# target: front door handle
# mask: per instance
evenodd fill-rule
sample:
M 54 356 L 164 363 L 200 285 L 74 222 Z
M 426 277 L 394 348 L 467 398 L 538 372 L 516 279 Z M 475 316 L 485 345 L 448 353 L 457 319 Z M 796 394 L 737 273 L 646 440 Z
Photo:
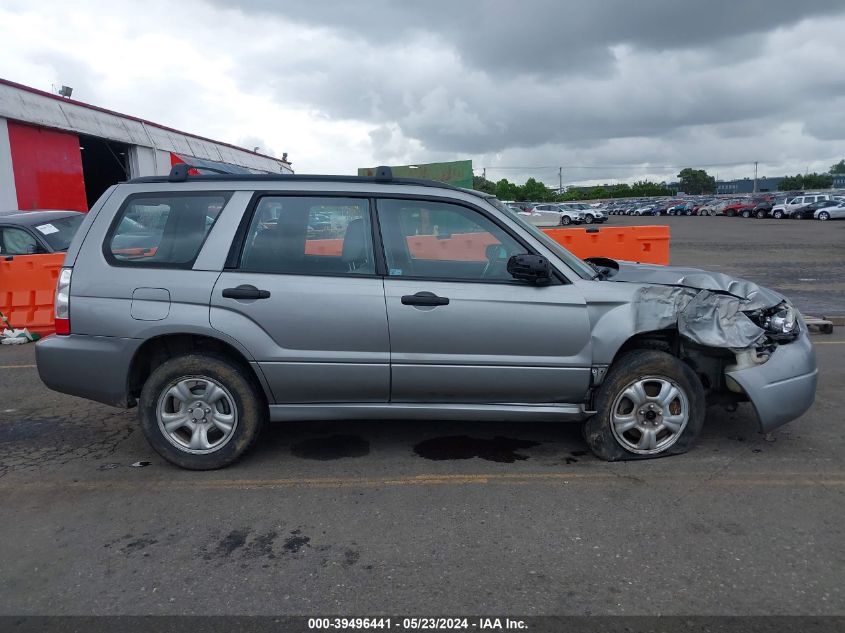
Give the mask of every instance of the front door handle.
M 222 291 L 223 298 L 242 299 L 265 299 L 271 296 L 270 290 L 261 290 L 251 285 L 241 285 L 234 288 L 227 288 Z
M 433 293 L 424 291 L 411 295 L 406 295 L 401 297 L 401 302 L 403 305 L 422 306 L 433 306 L 448 305 L 450 300 L 445 297 L 440 297 Z

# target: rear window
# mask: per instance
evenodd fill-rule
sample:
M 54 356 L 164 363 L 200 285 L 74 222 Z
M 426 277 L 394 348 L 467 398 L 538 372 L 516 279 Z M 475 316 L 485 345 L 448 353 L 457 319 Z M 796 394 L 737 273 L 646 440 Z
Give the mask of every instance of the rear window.
M 52 220 L 34 227 L 42 236 L 44 240 L 48 243 L 52 250 L 58 252 L 67 251 L 68 247 L 84 218 L 84 214 L 81 213 L 66 217 Z
M 195 194 L 142 194 L 128 197 L 118 214 L 106 239 L 104 251 L 108 259 L 114 264 L 132 266 L 190 268 L 196 259 L 207 235 L 232 193 L 204 192 Z

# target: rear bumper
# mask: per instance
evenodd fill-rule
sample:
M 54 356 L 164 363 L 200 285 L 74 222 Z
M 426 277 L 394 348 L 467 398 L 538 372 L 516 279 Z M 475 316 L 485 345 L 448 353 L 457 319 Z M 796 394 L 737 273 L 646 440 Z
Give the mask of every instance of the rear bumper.
M 127 384 L 129 368 L 135 352 L 143 342 L 139 339 L 78 335 L 50 336 L 36 342 L 36 360 L 40 378 L 50 389 L 114 406 L 127 407 Z
M 768 432 L 801 416 L 810 408 L 814 401 L 818 375 L 815 352 L 805 324 L 801 322 L 802 332 L 798 339 L 791 344 L 779 346 L 768 361 L 761 365 L 725 373 L 741 386 L 754 406 L 758 415 L 760 432 Z

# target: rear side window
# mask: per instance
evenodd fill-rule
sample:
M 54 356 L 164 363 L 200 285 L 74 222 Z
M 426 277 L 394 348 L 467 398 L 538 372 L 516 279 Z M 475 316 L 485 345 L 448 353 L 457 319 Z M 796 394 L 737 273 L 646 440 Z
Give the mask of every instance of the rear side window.
M 128 266 L 153 267 L 190 268 L 196 259 L 208 233 L 231 195 L 230 193 L 204 192 L 193 194 L 144 194 L 131 196 L 124 202 L 107 236 L 104 251 L 108 260 L 115 264 Z
M 258 272 L 285 274 L 328 275 L 370 275 L 375 273 L 374 253 L 368 200 L 351 198 L 280 196 L 268 196 L 259 199 L 246 236 L 240 263 L 240 269 Z
M 34 237 L 24 230 L 19 228 L 11 227 L 0 227 L 0 254 L 7 255 L 23 255 L 34 254 L 39 252 L 38 244 Z

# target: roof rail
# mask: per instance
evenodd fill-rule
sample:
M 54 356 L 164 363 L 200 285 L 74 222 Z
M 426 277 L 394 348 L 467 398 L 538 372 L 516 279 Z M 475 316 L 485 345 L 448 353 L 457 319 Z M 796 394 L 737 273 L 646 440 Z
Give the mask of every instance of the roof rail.
M 475 195 L 482 198 L 490 197 L 488 193 L 459 187 L 439 181 L 408 178 L 394 178 L 390 166 L 380 166 L 376 168 L 374 176 L 326 175 L 283 173 L 285 174 L 233 174 L 211 167 L 194 167 L 184 162 L 172 166 L 169 176 L 152 176 L 138 177 L 127 180 L 127 184 L 154 183 L 209 182 L 320 182 L 373 183 L 429 187 L 453 190 Z M 216 172 L 211 175 L 202 174 L 194 176 L 189 174 L 190 169 L 197 169 Z

